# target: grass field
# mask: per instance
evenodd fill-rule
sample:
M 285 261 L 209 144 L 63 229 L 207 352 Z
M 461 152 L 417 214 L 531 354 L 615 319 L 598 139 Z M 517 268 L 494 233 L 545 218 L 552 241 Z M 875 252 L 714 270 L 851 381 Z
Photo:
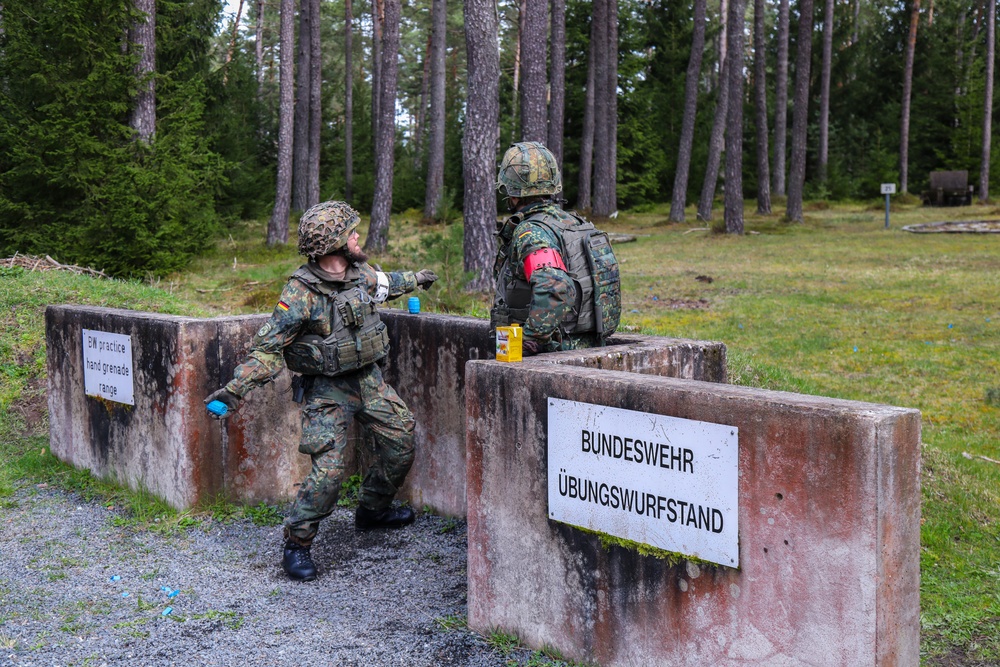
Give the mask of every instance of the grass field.
M 923 416 L 923 490 L 921 559 L 922 653 L 927 665 L 1000 665 L 1000 298 L 1000 234 L 909 234 L 899 226 L 934 220 L 999 218 L 994 208 L 932 209 L 900 206 L 886 231 L 881 202 L 869 203 L 807 206 L 806 224 L 792 225 L 747 214 L 747 235 L 736 237 L 712 234 L 697 223 L 667 224 L 667 208 L 623 214 L 605 226 L 608 231 L 636 235 L 636 241 L 615 246 L 622 265 L 625 328 L 646 333 L 724 341 L 728 345 L 731 381 L 741 384 L 919 408 Z M 197 315 L 268 311 L 298 259 L 293 248 L 266 249 L 262 222 L 241 223 L 185 272 L 153 283 L 102 281 L 71 275 L 0 269 L 0 494 L 27 479 L 95 488 L 96 483 L 67 470 L 45 453 L 44 403 L 43 309 L 46 303 L 84 303 Z M 417 213 L 394 218 L 388 254 L 378 259 L 385 269 L 433 267 L 443 279 L 422 297 L 423 310 L 484 315 L 486 299 L 462 292 L 461 226 L 419 226 Z

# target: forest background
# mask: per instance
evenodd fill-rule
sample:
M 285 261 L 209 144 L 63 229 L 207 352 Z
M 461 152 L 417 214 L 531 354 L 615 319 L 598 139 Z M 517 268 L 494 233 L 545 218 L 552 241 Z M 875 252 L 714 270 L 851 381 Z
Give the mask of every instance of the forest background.
M 466 267 L 484 278 L 492 261 L 491 232 L 498 205 L 491 182 L 501 152 L 513 141 L 539 138 L 561 158 L 568 204 L 601 218 L 623 208 L 639 212 L 670 200 L 675 222 L 697 201 L 697 216 L 731 232 L 742 233 L 742 198 L 757 199 L 759 211 L 802 221 L 802 200 L 853 200 L 878 196 L 879 183 L 898 182 L 902 193 L 923 191 L 933 169 L 966 169 L 984 201 L 991 185 L 995 5 L 981 0 L 801 0 L 550 0 L 451 0 L 300 0 L 178 0 L 12 0 L 0 5 L 0 254 L 43 253 L 120 276 L 161 276 L 184 265 L 236 220 L 270 215 L 269 244 L 286 242 L 289 217 L 321 199 L 342 198 L 373 218 L 368 250 L 386 249 L 389 214 L 415 208 L 436 221 L 464 219 Z M 720 223 L 711 203 L 724 190 L 728 200 Z M 726 51 L 743 56 L 726 69 Z

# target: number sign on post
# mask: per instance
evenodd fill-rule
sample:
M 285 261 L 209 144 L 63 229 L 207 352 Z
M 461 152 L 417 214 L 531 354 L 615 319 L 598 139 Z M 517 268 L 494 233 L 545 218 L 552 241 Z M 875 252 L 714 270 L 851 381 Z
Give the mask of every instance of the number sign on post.
M 895 194 L 896 192 L 896 183 L 881 183 L 881 194 L 885 195 L 885 228 L 888 229 L 890 225 L 890 195 Z

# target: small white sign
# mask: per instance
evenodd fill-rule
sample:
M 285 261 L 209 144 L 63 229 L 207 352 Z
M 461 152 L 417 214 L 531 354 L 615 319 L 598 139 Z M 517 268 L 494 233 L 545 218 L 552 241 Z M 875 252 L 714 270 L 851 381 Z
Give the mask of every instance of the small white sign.
M 548 398 L 548 510 L 551 519 L 730 567 L 739 567 L 738 520 L 738 431 L 736 427 L 566 400 Z
M 896 194 L 896 183 L 882 183 L 881 186 L 881 194 L 885 195 L 890 194 Z
M 98 397 L 125 404 L 134 405 L 134 385 L 131 336 L 84 329 L 82 330 L 85 392 L 88 396 Z

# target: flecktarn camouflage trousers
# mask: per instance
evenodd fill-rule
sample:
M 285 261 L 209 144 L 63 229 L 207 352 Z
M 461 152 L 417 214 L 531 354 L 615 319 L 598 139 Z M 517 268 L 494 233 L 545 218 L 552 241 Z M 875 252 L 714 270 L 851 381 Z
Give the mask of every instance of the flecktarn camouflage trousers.
M 359 503 L 366 508 L 378 510 L 388 507 L 410 468 L 414 457 L 413 433 L 414 421 L 411 413 L 392 387 L 385 383 L 379 366 L 372 364 L 352 374 L 336 377 L 316 376 L 306 398 L 302 412 L 302 434 L 299 451 L 312 457 L 312 470 L 301 485 L 292 508 L 285 521 L 286 536 L 307 546 L 316 535 L 320 522 L 330 514 L 335 506 L 345 473 L 348 425 L 355 419 L 374 437 L 363 438 L 363 447 L 371 447 L 374 451 L 361 452 L 363 458 L 372 462 L 359 489 Z

